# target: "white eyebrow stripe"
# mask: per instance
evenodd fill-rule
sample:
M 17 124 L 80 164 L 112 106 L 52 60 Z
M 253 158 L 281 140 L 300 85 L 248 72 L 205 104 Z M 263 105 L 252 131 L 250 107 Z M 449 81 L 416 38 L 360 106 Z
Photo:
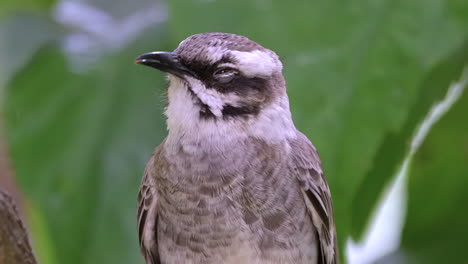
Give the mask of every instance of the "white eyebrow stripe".
M 217 64 L 217 68 L 226 68 L 224 67 L 233 68 L 237 68 L 237 65 L 236 65 L 232 63 L 222 63 L 218 65 Z
M 282 65 L 277 55 L 270 51 L 253 50 L 248 52 L 242 51 L 230 51 L 230 54 L 234 57 L 241 72 L 248 77 L 267 77 L 271 76 L 274 72 L 281 72 L 282 68 Z

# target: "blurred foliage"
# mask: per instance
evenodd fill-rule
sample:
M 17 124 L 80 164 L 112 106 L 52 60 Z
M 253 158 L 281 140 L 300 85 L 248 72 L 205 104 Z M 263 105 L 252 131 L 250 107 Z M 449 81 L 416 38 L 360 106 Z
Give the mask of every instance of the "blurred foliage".
M 81 75 L 70 73 L 63 56 L 53 46 L 42 49 L 10 85 L 5 103 L 11 151 L 19 181 L 32 204 L 42 210 L 48 224 L 58 263 L 133 263 L 139 256 L 135 219 L 136 196 L 142 170 L 151 152 L 165 134 L 161 103 L 154 95 L 154 86 L 163 86 L 161 75 L 134 67 L 132 62 L 136 54 L 158 47 L 158 41 L 154 37 L 133 44 L 131 49 L 104 60 L 94 69 Z
M 283 61 L 295 124 L 318 146 L 332 191 L 341 250 L 349 235 L 360 237 L 382 191 L 405 157 L 415 129 L 434 103 L 443 98 L 450 83 L 459 78 L 462 67 L 468 63 L 468 47 L 459 48 L 468 36 L 468 2 L 464 0 L 442 0 L 304 1 L 229 1 L 173 0 L 169 3 L 169 22 L 147 30 L 123 49 L 111 52 L 81 73 L 73 73 L 56 40 L 69 32 L 56 30 L 57 25 L 49 18 L 41 25 L 29 16 L 0 22 L 0 34 L 10 37 L 7 45 L 0 46 L 0 58 L 15 58 L 22 55 L 27 63 L 7 85 L 5 112 L 9 146 L 17 175 L 30 209 L 34 239 L 47 263 L 140 263 L 135 218 L 136 196 L 141 173 L 150 153 L 166 134 L 162 111 L 163 75 L 148 68 L 135 67 L 132 62 L 135 55 L 154 50 L 171 50 L 188 35 L 202 32 L 219 31 L 243 34 L 277 52 Z M 426 258 L 455 254 L 451 263 L 468 262 L 468 256 L 456 251 L 466 244 L 466 227 L 462 226 L 468 219 L 468 213 L 464 210 L 467 166 L 465 144 L 467 132 L 462 113 L 467 113 L 466 92 L 461 102 L 437 125 L 414 160 L 409 182 L 409 211 L 403 239 L 403 250 L 423 264 Z M 125 16 L 125 11 L 112 4 L 112 12 L 120 16 Z M 95 0 L 102 9 L 111 1 Z M 447 225 L 460 228 L 447 233 Z
M 0 61 L 3 63 L 0 63 L 0 107 L 2 104 L 2 87 L 4 82 L 16 71 L 22 67 L 27 63 L 39 48 L 59 35 L 59 27 L 50 20 L 50 18 L 43 14 L 39 14 L 32 12 L 20 12 L 0 19 Z
M 2 0 L 0 3 L 0 18 L 9 14 L 12 12 L 21 11 L 30 11 L 41 12 L 48 11 L 49 7 L 50 9 L 56 1 L 54 0 Z

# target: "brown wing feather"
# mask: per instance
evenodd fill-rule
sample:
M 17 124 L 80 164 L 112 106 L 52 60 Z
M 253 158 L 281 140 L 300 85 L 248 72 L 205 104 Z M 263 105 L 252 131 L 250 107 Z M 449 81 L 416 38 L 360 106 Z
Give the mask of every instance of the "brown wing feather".
M 290 141 L 292 149 L 294 167 L 299 180 L 303 186 L 304 196 L 307 205 L 311 215 L 312 221 L 317 231 L 319 243 L 319 264 L 337 264 L 339 263 L 334 220 L 330 190 L 322 172 L 321 161 L 315 148 L 305 135 L 298 131 L 296 139 Z
M 138 196 L 138 210 L 137 214 L 138 220 L 138 232 L 141 251 L 147 264 L 161 264 L 158 248 L 157 237 L 157 220 L 158 222 L 157 205 L 158 195 L 154 183 L 154 173 L 157 173 L 157 164 L 162 147 L 162 143 L 148 162 L 144 173 Z

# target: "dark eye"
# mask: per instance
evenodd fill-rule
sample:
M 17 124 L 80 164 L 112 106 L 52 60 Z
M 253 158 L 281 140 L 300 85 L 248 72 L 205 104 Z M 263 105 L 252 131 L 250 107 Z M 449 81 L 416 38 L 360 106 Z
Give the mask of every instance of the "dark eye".
M 223 83 L 225 83 L 231 81 L 235 76 L 239 74 L 239 73 L 236 69 L 232 68 L 225 67 L 223 68 L 218 69 L 213 73 L 214 78 Z

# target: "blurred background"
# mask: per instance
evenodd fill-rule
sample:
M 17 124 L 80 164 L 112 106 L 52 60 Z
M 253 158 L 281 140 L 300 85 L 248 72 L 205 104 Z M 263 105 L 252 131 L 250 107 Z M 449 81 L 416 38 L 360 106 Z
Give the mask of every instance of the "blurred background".
M 391 263 L 468 264 L 468 93 L 465 88 L 468 79 L 468 4 L 467 0 L 314 0 L 302 1 L 256 0 L 1 0 L 0 5 L 0 188 L 14 194 L 29 229 L 34 250 L 43 264 L 143 263 L 138 247 L 136 225 L 136 197 L 143 169 L 150 154 L 166 135 L 164 115 L 164 75 L 149 68 L 134 65 L 133 60 L 138 54 L 158 50 L 172 50 L 190 34 L 217 31 L 242 34 L 277 52 L 282 59 L 295 123 L 319 149 L 333 196 L 341 255 L 350 264 Z

